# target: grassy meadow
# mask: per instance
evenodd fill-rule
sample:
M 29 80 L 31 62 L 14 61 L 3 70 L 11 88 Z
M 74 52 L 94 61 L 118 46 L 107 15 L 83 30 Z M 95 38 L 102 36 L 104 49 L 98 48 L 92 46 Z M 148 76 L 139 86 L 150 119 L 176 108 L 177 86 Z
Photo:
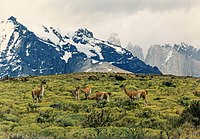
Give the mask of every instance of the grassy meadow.
M 196 139 L 200 139 L 200 96 L 191 93 L 196 90 L 200 90 L 200 78 L 168 76 L 142 75 L 106 73 L 78 73 L 76 74 L 70 74 L 46 76 L 40 76 L 21 78 L 13 78 L 0 81 L 0 138 L 6 138 L 19 139 L 28 138 L 37 139 L 48 138 L 46 139 L 56 138 L 60 139 L 65 138 L 73 139 L 75 138 L 114 139 L 162 139 L 183 139 L 187 138 Z M 93 96 L 96 91 L 104 91 L 111 92 L 110 102 L 102 101 L 97 103 L 96 100 L 84 100 L 84 94 L 80 94 L 81 101 L 76 101 L 69 91 L 74 89 L 78 86 L 82 87 L 91 86 Z M 129 98 L 119 86 L 126 83 L 128 90 L 145 89 L 149 92 L 148 97 L 148 105 L 145 106 L 142 99 L 131 102 Z M 39 87 L 42 80 L 46 80 L 47 84 L 44 86 L 45 90 L 43 98 L 41 103 L 34 103 L 32 98 L 31 91 L 37 86 Z

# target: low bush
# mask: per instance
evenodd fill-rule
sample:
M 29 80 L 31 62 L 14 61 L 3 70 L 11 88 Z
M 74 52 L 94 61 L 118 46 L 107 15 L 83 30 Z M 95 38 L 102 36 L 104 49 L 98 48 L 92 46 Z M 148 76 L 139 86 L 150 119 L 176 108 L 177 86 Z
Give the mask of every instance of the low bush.
M 195 126 L 200 126 L 200 100 L 196 100 L 192 101 L 190 105 L 184 109 L 181 115 L 181 122 L 183 123 L 187 122 L 191 123 Z
M 190 98 L 185 96 L 183 97 L 182 97 L 176 101 L 181 105 L 184 106 L 189 106 L 189 102 Z
M 177 86 L 170 81 L 166 81 L 161 84 L 164 86 L 171 87 L 175 87 Z

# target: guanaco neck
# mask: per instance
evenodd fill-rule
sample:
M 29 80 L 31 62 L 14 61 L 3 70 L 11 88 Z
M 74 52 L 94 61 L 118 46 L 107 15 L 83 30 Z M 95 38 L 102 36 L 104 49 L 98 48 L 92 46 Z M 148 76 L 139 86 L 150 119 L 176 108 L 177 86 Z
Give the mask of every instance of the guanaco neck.
M 91 93 L 91 88 L 90 87 L 89 88 L 81 89 L 83 88 L 79 89 L 84 93 Z
M 129 95 L 129 94 L 125 86 L 124 85 L 124 90 L 125 94 Z
M 42 82 L 40 87 L 41 91 L 41 96 L 43 96 L 44 92 L 44 87 Z

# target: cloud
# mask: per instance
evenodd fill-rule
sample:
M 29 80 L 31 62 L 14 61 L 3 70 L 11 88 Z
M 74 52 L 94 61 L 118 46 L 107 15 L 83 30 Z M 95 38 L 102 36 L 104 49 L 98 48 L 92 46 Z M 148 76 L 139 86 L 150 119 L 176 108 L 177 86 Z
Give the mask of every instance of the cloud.
M 120 13 L 124 13 L 131 14 L 139 11 L 148 9 L 152 11 L 168 11 L 180 9 L 186 9 L 184 10 L 190 9 L 190 8 L 195 6 L 199 6 L 200 4 L 199 0 L 91 0 L 75 0 L 66 2 L 65 0 L 58 0 L 60 5 L 57 6 L 69 5 L 67 6 L 69 9 L 69 10 L 75 13 L 77 12 L 82 13 L 92 14 L 101 13 L 113 14 Z
M 90 29 L 94 34 L 97 37 L 101 39 L 107 39 L 111 33 L 116 32 L 119 36 L 124 47 L 129 42 L 139 45 L 146 49 L 151 45 L 156 44 L 175 43 L 186 42 L 200 47 L 200 42 L 199 38 L 200 34 L 200 1 L 198 0 L 31 0 L 0 0 L 0 20 L 3 20 L 12 15 L 17 17 L 19 21 L 28 26 L 37 24 L 58 27 L 66 31 L 76 30 L 81 27 Z

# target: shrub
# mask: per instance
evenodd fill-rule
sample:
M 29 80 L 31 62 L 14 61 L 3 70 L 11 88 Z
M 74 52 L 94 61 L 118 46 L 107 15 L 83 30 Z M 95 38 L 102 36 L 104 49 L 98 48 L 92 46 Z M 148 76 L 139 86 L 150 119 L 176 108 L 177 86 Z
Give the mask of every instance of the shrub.
M 57 103 L 51 104 L 50 107 L 60 110 L 69 111 L 74 111 L 72 112 L 77 113 L 81 111 L 87 111 L 89 109 L 88 105 L 84 104 L 81 104 L 77 102 L 73 102 L 67 103 L 59 102 Z
M 116 122 L 115 125 L 118 127 L 135 127 L 135 125 L 137 125 L 139 121 L 139 119 L 133 116 L 123 116 L 125 117 L 121 118 L 121 120 Z
M 37 110 L 40 106 L 38 104 L 32 103 L 28 103 L 26 107 L 27 109 L 27 111 L 33 112 L 37 111 Z
M 119 75 L 115 75 L 115 79 L 119 81 L 122 81 L 127 79 L 125 78 L 124 77 Z
M 175 85 L 170 81 L 166 81 L 162 83 L 163 86 L 172 87 L 176 87 L 176 85 Z
M 130 100 L 127 96 L 127 99 L 124 99 L 124 97 L 122 98 L 123 97 L 119 97 L 117 98 L 116 98 L 114 102 L 110 102 L 110 106 L 114 107 L 118 107 L 126 110 L 133 110 L 137 108 L 140 108 L 139 102 L 137 101 L 130 101 Z
M 37 134 L 41 131 L 41 127 L 39 127 L 39 125 L 35 123 L 27 125 L 23 125 L 15 127 L 14 127 L 13 131 L 16 133 L 25 134 Z
M 49 122 L 53 122 L 54 120 L 55 115 L 54 115 L 52 110 L 45 110 L 47 111 L 42 111 L 40 112 L 38 117 L 36 119 L 37 123 L 44 123 Z
M 145 119 L 142 124 L 145 128 L 146 127 L 154 129 L 162 129 L 162 130 L 166 128 L 166 123 L 167 121 L 163 119 L 161 119 L 158 117 L 151 117 L 153 118 Z
M 86 121 L 83 124 L 83 126 L 88 127 L 95 127 L 93 128 L 98 127 L 108 126 L 115 120 L 112 117 L 112 115 L 111 110 L 107 109 L 103 109 L 104 108 L 100 109 L 96 109 L 91 112 L 88 116 Z
M 15 122 L 19 122 L 20 118 L 14 115 L 10 114 L 4 114 L 4 120 Z
M 189 106 L 189 102 L 190 98 L 185 96 L 183 97 L 182 97 L 176 101 L 181 105 L 184 106 Z
M 64 128 L 55 126 L 52 126 L 48 127 L 44 129 L 42 129 L 40 133 L 42 136 L 56 138 L 63 138 L 65 136 L 65 132 Z
M 199 126 L 200 124 L 200 100 L 196 101 L 198 100 L 195 100 L 191 102 L 190 106 L 186 107 L 183 111 L 181 115 L 181 121 L 182 123 L 189 122 L 196 126 Z
M 62 127 L 73 126 L 75 125 L 74 121 L 72 119 L 63 117 L 64 118 L 60 118 L 55 121 L 59 124 L 58 125 Z
M 149 108 L 144 108 L 143 110 L 136 114 L 138 117 L 143 118 L 150 118 L 154 116 L 159 115 L 159 111 L 158 113 Z

